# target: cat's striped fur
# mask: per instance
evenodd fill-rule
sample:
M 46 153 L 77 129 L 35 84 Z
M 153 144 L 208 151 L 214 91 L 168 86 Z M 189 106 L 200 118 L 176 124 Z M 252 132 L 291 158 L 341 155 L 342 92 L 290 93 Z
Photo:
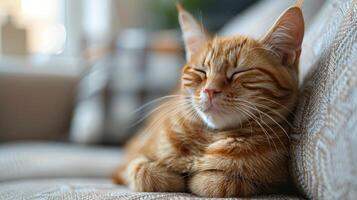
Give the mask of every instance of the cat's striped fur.
M 127 144 L 125 162 L 115 174 L 114 179 L 117 183 L 129 185 L 131 189 L 139 191 L 181 192 L 188 191 L 201 196 L 220 197 L 247 196 L 270 191 L 288 182 L 288 169 L 287 165 L 289 145 L 289 117 L 294 108 L 298 93 L 298 66 L 304 25 L 300 7 L 295 5 L 287 10 L 261 41 L 242 36 L 228 37 L 209 37 L 189 13 L 179 6 L 179 17 L 184 36 L 188 62 L 182 69 L 181 88 L 157 109 L 141 133 Z

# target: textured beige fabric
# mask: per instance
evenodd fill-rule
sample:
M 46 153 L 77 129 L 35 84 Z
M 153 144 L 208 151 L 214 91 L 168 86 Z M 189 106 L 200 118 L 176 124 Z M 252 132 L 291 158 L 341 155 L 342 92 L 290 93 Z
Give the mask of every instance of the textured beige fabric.
M 133 192 L 124 187 L 119 186 L 112 184 L 109 180 L 105 179 L 54 179 L 50 180 L 30 180 L 17 182 L 13 182 L 0 184 L 0 200 L 15 199 L 38 199 L 71 200 L 77 199 L 84 200 L 128 200 L 151 199 L 163 199 L 161 200 L 172 199 L 180 200 L 187 199 L 192 200 L 197 199 L 204 200 L 209 198 L 200 198 L 187 193 L 151 193 Z M 299 198 L 287 196 L 264 196 L 251 199 L 269 199 L 274 200 L 299 199 Z
M 305 45 L 303 49 L 301 66 L 307 76 L 302 88 L 295 120 L 296 130 L 292 147 L 292 168 L 294 179 L 305 195 L 312 199 L 357 199 L 357 97 L 357 0 L 330 0 L 322 9 L 313 25 L 306 35 Z
M 121 158 L 121 150 L 118 148 L 110 148 L 87 146 L 59 143 L 39 143 L 29 142 L 27 143 L 10 143 L 0 145 L 0 182 L 33 178 L 80 177 L 84 177 L 89 178 L 98 177 L 110 179 L 111 174 L 119 165 Z
M 0 200 L 15 199 L 59 199 L 63 200 L 82 199 L 90 200 L 101 199 L 198 199 L 194 196 L 187 193 L 139 193 L 131 191 L 127 188 L 122 186 L 114 185 L 109 177 L 114 170 L 118 166 L 121 159 L 121 150 L 118 148 L 107 148 L 91 147 L 57 143 L 13 143 L 0 146 Z M 268 197 L 260 197 L 257 199 L 298 199 L 287 196 L 270 196 Z M 86 179 L 77 178 L 82 177 Z

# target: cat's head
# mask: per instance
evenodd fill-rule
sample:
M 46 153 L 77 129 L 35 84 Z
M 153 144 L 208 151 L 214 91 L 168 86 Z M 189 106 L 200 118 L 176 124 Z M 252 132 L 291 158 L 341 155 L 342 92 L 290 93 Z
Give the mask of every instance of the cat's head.
M 178 4 L 179 20 L 184 40 L 187 63 L 183 66 L 181 81 L 181 92 L 185 95 L 190 97 L 191 107 L 210 128 L 223 129 L 239 127 L 242 122 L 268 116 L 262 114 L 263 110 L 272 110 L 282 116 L 286 116 L 288 112 L 292 110 L 296 100 L 298 91 L 298 66 L 304 32 L 304 22 L 300 6 L 292 6 L 284 12 L 264 37 L 259 40 L 243 36 L 222 37 L 210 36 L 196 19 Z

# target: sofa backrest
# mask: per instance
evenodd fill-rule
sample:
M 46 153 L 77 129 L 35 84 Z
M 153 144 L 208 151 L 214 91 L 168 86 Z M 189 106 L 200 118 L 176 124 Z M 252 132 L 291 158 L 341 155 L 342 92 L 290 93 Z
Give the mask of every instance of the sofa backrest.
M 306 33 L 301 58 L 301 74 L 304 80 L 301 88 L 301 92 L 294 123 L 296 128 L 291 149 L 292 153 L 292 172 L 294 180 L 304 194 L 310 199 L 357 199 L 357 86 L 357 0 L 329 0 L 324 5 L 315 18 L 313 23 Z

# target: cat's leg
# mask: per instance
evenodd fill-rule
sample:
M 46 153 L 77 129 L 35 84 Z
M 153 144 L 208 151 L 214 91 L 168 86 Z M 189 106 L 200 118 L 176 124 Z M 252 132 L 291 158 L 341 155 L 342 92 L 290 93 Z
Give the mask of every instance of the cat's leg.
M 127 168 L 126 173 L 126 181 L 129 186 L 132 190 L 144 192 L 185 192 L 185 182 L 184 178 L 180 175 L 176 173 L 170 171 L 165 167 L 160 165 L 156 162 L 150 160 L 145 157 L 139 157 L 130 162 Z
M 208 170 L 206 171 L 198 172 L 192 176 L 189 180 L 188 187 L 191 192 L 197 195 L 207 197 L 242 197 L 251 195 L 256 194 L 256 187 L 250 182 L 242 179 L 232 174 L 221 171 L 215 170 Z

